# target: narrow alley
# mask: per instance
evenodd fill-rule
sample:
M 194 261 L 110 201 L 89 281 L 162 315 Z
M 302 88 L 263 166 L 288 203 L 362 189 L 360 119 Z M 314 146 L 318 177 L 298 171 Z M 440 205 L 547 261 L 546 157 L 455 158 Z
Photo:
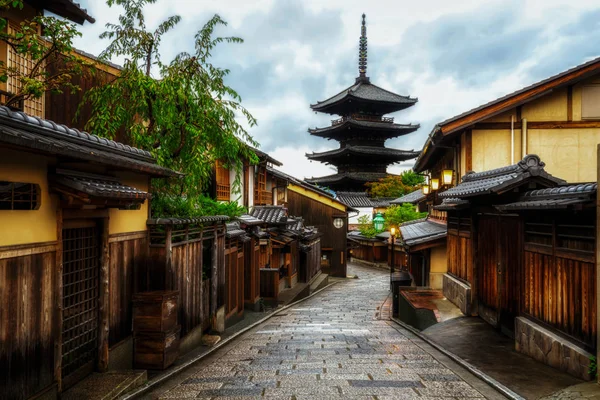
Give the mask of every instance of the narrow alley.
M 283 311 L 224 348 L 147 394 L 145 398 L 154 399 L 192 398 L 213 399 L 246 397 L 263 398 L 302 399 L 306 398 L 383 399 L 450 397 L 455 398 L 502 398 L 497 392 L 425 343 L 389 320 L 385 307 L 380 317 L 379 312 L 388 295 L 388 275 L 386 271 L 367 268 L 349 264 L 349 274 L 356 274 L 360 278 L 343 280 L 297 306 Z

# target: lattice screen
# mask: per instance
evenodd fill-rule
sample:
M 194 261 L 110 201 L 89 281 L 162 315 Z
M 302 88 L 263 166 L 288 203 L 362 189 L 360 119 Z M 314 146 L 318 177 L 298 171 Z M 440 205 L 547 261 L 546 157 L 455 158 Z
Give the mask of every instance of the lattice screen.
M 34 62 L 29 58 L 16 53 L 10 46 L 7 46 L 8 51 L 7 58 L 7 63 L 10 68 L 16 68 L 23 75 L 28 74 L 34 66 Z M 25 101 L 24 104 L 23 111 L 30 115 L 44 118 L 44 95 L 40 99 L 30 99 Z M 13 93 L 18 92 L 20 87 L 19 77 L 9 76 L 7 83 L 7 91 Z M 16 29 L 12 26 L 9 26 L 8 29 L 10 34 L 15 33 Z

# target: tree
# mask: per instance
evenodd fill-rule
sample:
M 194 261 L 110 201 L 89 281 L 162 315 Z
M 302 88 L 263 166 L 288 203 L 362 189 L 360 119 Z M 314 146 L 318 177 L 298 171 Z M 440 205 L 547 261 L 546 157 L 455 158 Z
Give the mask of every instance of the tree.
M 178 182 L 159 182 L 153 189 L 164 194 L 193 197 L 201 195 L 209 183 L 216 160 L 220 160 L 228 167 L 238 171 L 235 186 L 239 188 L 240 173 L 244 160 L 257 161 L 256 155 L 245 143 L 256 146 L 256 142 L 235 118 L 242 115 L 251 128 L 257 122 L 250 113 L 240 105 L 241 98 L 233 89 L 224 84 L 224 79 L 230 71 L 210 64 L 211 53 L 219 43 L 242 43 L 242 39 L 235 37 L 213 37 L 214 27 L 227 24 L 216 14 L 194 36 L 195 47 L 193 53 L 182 52 L 167 63 L 159 53 L 161 40 L 165 34 L 175 28 L 181 19 L 178 15 L 169 17 L 152 30 L 147 27 L 143 12 L 144 7 L 157 0 L 108 0 L 109 6 L 120 5 L 124 10 L 117 24 L 107 24 L 107 30 L 99 37 L 110 39 L 110 43 L 100 57 L 107 60 L 114 56 L 125 56 L 126 60 L 120 75 L 107 85 L 95 88 L 86 93 L 85 101 L 91 103 L 92 115 L 86 126 L 89 131 L 98 135 L 111 137 L 122 127 L 128 132 L 132 144 L 152 152 L 159 164 L 185 173 L 185 178 Z
M 361 235 L 368 238 L 372 238 L 376 236 L 378 232 L 375 228 L 373 223 L 369 215 L 363 215 L 358 218 L 358 230 L 360 231 Z
M 405 171 L 400 175 L 388 175 L 387 177 L 380 179 L 376 182 L 370 182 L 366 184 L 372 197 L 390 197 L 397 198 L 413 191 L 419 188 L 424 181 L 424 177 L 415 173 L 414 171 L 411 170 Z
M 18 107 L 23 101 L 41 98 L 48 90 L 60 94 L 64 89 L 68 89 L 72 92 L 80 90 L 79 86 L 72 84 L 73 75 L 79 75 L 91 68 L 92 64 L 73 54 L 73 40 L 82 34 L 76 30 L 75 24 L 49 16 L 38 15 L 32 19 L 21 22 L 19 26 L 8 30 L 8 20 L 0 17 L 0 41 L 4 42 L 16 54 L 30 61 L 31 68 L 23 69 L 12 63 L 0 62 L 0 82 L 7 83 L 10 79 L 16 82 L 16 91 L 7 94 L 1 104 L 11 107 Z M 0 0 L 0 10 L 5 11 L 12 8 L 23 9 L 23 0 Z
M 385 223 L 386 230 L 393 226 L 398 227 L 403 223 L 417 219 L 424 218 L 427 216 L 426 212 L 421 213 L 416 211 L 415 206 L 409 203 L 405 203 L 401 205 L 393 205 L 388 208 L 384 213 Z

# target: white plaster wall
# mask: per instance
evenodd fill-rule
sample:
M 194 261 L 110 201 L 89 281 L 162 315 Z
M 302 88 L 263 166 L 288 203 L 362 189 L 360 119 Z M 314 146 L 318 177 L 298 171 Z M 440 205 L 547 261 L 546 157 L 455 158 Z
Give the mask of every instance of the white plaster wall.
M 363 215 L 368 215 L 372 221 L 372 217 L 373 209 L 372 207 L 367 207 L 365 208 L 356 208 L 359 212 L 359 214 L 355 216 L 351 216 L 348 223 L 351 224 L 358 224 L 358 218 L 362 216 Z M 350 212 L 351 215 L 354 215 L 356 213 Z

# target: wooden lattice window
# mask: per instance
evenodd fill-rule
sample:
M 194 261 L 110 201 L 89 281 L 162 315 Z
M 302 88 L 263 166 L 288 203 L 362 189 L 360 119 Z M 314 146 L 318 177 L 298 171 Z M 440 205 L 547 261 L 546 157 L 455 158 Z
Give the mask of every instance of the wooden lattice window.
M 0 181 L 0 210 L 34 210 L 39 209 L 41 196 L 40 193 L 40 188 L 37 184 L 14 182 Z
M 30 73 L 36 63 L 30 58 L 17 53 L 11 46 L 7 46 L 7 66 L 12 69 L 15 69 L 20 73 L 15 76 L 9 75 L 7 83 L 7 92 L 12 93 L 18 93 L 21 87 L 20 76 L 24 76 Z M 36 99 L 32 98 L 26 100 L 23 104 L 23 111 L 30 115 L 44 118 L 44 96 Z M 18 32 L 18 29 L 9 25 L 8 29 L 8 33 L 11 34 Z M 44 68 L 43 64 L 41 68 Z
M 216 187 L 217 191 L 216 196 L 219 201 L 230 201 L 230 174 L 228 169 L 221 162 L 217 161 L 216 168 Z
M 267 205 L 272 204 L 272 193 L 267 190 L 267 172 L 265 167 L 259 167 L 257 173 L 256 185 L 255 190 L 254 200 L 255 204 L 260 205 Z

